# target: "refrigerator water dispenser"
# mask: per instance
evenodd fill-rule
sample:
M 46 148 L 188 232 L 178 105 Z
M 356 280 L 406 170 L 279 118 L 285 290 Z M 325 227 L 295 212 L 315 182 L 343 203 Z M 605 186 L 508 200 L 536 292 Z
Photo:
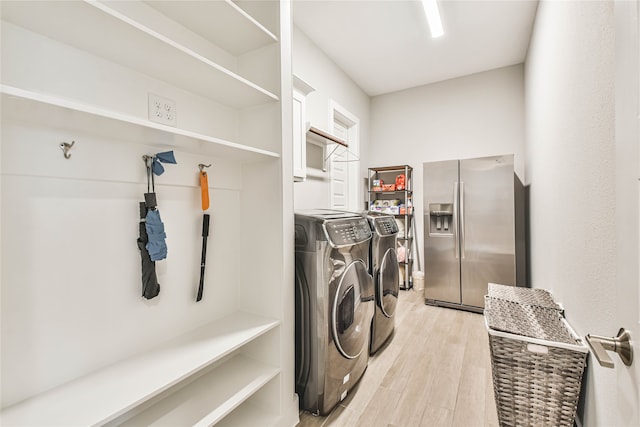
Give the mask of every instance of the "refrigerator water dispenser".
M 430 203 L 429 206 L 430 228 L 430 234 L 453 235 L 453 204 L 442 204 Z

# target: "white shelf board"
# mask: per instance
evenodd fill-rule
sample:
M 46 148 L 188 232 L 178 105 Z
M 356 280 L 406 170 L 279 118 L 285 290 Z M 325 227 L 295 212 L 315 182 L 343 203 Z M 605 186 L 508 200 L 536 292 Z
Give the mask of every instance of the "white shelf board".
M 156 1 L 145 2 L 150 6 L 232 54 L 238 56 L 278 41 L 277 37 L 250 15 L 230 0 L 216 1 Z
M 267 412 L 263 409 L 254 406 L 249 403 L 244 403 L 242 407 L 236 410 L 223 419 L 223 420 L 215 426 L 220 427 L 243 427 L 254 426 L 267 427 L 280 425 L 281 417 L 275 415 Z
M 279 325 L 279 321 L 245 313 L 235 313 L 206 325 L 157 347 L 150 351 L 125 360 L 4 409 L 0 414 L 0 424 L 9 426 L 66 425 L 102 425 L 117 418 L 224 357 L 244 345 Z
M 98 1 L 2 1 L 2 19 L 127 67 L 234 108 L 244 108 L 279 101 L 276 95 L 182 45 L 153 30 Z
M 307 177 L 311 178 L 322 179 L 326 179 L 327 177 L 327 173 L 326 169 L 325 171 L 319 169 L 307 167 Z
M 3 115 L 17 120 L 45 124 L 56 127 L 67 127 L 78 131 L 106 133 L 112 137 L 153 145 L 158 144 L 176 146 L 188 149 L 193 143 L 208 153 L 216 156 L 244 161 L 255 161 L 267 158 L 280 158 L 279 154 L 182 129 L 155 123 L 148 120 L 53 96 L 25 90 L 1 84 Z
M 307 121 L 306 132 L 307 142 L 310 142 L 320 146 L 324 146 L 329 145 L 335 143 L 348 148 L 347 142 L 329 133 L 318 128 L 314 127 Z
M 279 369 L 255 361 L 244 356 L 238 355 L 200 378 L 184 387 L 122 424 L 129 427 L 146 426 L 209 426 L 215 424 L 240 405 L 279 373 Z

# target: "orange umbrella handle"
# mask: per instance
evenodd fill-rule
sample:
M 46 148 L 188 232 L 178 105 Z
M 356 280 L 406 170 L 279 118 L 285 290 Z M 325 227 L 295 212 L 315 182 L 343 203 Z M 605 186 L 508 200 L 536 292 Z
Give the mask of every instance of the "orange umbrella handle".
M 205 211 L 209 208 L 210 202 L 209 200 L 208 183 L 207 173 L 203 171 L 200 174 L 201 199 L 202 201 L 202 210 Z

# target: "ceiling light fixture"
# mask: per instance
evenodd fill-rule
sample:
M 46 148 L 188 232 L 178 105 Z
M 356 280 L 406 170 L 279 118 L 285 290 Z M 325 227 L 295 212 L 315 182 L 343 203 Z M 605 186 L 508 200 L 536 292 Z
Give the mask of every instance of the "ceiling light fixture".
M 435 38 L 442 36 L 444 33 L 441 20 L 437 0 L 422 0 L 422 3 L 427 19 L 431 32 L 432 37 Z

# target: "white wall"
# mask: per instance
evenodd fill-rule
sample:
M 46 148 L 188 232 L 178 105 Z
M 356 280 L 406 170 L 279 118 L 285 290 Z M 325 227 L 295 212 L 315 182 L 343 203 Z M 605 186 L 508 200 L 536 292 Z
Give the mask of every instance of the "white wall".
M 539 6 L 525 71 L 527 136 L 526 161 L 526 182 L 530 184 L 531 246 L 532 286 L 549 288 L 565 306 L 568 319 L 580 336 L 589 333 L 613 334 L 621 325 L 615 324 L 616 236 L 615 136 L 614 127 L 614 31 L 613 2 L 543 2 Z M 585 426 L 617 425 L 615 370 L 601 369 L 593 361 L 588 370 L 586 396 L 583 421 Z
M 422 162 L 507 154 L 515 154 L 515 170 L 522 180 L 524 173 L 524 78 L 522 65 L 516 65 L 406 90 L 372 98 L 371 113 L 371 129 L 372 141 L 368 164 L 372 167 L 407 164 L 414 168 L 414 201 L 418 242 L 422 245 Z M 420 246 L 420 254 L 424 257 L 424 250 Z
M 316 89 L 307 96 L 307 118 L 314 126 L 324 130 L 330 129 L 329 118 L 330 114 L 329 103 L 332 99 L 360 120 L 360 176 L 365 178 L 367 171 L 367 160 L 370 141 L 370 98 L 298 28 L 294 26 L 293 37 L 293 73 Z M 330 184 L 327 172 L 323 174 L 319 169 L 313 168 L 308 171 L 307 181 L 294 183 L 294 208 L 299 209 L 326 208 L 330 207 Z M 360 200 L 357 206 L 362 206 L 362 190 L 359 194 Z

